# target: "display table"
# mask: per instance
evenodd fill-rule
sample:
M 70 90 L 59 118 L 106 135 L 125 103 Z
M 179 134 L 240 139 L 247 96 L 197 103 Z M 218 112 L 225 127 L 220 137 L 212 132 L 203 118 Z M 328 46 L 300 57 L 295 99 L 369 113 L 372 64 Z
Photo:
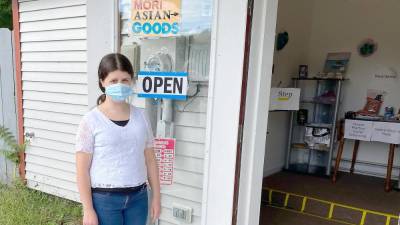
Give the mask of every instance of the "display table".
M 395 121 L 391 122 L 381 121 L 351 120 L 345 119 L 344 136 L 340 140 L 335 164 L 334 173 L 332 179 L 333 182 L 336 182 L 336 178 L 340 163 L 344 147 L 344 143 L 346 139 L 350 139 L 355 140 L 353 151 L 352 163 L 351 164 L 350 173 L 354 173 L 354 168 L 356 161 L 360 141 L 370 141 L 381 142 L 389 144 L 389 153 L 388 158 L 387 171 L 385 183 L 385 191 L 391 191 L 391 177 L 393 165 L 394 152 L 396 145 L 400 144 L 400 123 Z

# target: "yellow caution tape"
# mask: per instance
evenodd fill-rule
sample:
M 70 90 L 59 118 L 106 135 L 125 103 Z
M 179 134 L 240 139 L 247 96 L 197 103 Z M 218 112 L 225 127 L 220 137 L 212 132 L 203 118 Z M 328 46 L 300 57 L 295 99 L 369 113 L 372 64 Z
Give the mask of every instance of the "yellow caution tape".
M 386 217 L 385 225 L 389 225 L 391 220 L 392 219 L 399 220 L 399 216 L 394 215 L 365 209 L 355 207 L 328 201 L 311 197 L 296 194 L 282 191 L 268 188 L 263 188 L 263 190 L 268 191 L 268 203 L 271 207 L 283 209 L 289 211 L 300 213 L 319 218 L 330 220 L 344 224 L 355 225 L 364 225 L 366 218 L 367 214 L 371 214 Z M 363 213 L 359 224 L 354 224 L 336 219 L 333 218 L 333 214 L 335 207 L 339 207 L 357 211 Z M 305 212 L 306 207 L 308 200 L 316 201 L 330 205 L 328 215 L 325 217 L 312 214 Z M 290 196 L 294 196 L 297 197 L 302 198 L 302 203 L 300 211 L 292 209 L 287 208 Z M 285 195 L 284 206 L 280 207 L 272 205 L 272 198 L 273 192 L 279 193 Z

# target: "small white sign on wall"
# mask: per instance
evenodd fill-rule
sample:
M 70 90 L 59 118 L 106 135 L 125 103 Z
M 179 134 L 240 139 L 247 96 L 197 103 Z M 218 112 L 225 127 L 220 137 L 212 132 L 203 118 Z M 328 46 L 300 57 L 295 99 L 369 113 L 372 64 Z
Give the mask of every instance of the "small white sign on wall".
M 300 96 L 300 89 L 298 88 L 271 88 L 270 111 L 279 110 L 299 110 Z
M 395 144 L 400 144 L 400 123 L 377 122 L 376 122 L 374 126 L 373 132 L 371 140 L 381 142 Z
M 346 139 L 350 139 L 366 141 L 371 141 L 371 138 L 373 130 L 374 122 L 370 121 L 354 120 L 348 120 L 348 118 L 345 122 L 345 135 L 344 135 Z

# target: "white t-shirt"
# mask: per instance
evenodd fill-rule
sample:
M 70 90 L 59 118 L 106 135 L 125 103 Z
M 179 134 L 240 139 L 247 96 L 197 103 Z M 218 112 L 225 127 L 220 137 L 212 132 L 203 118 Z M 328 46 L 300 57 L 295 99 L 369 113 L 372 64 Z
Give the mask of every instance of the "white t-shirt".
M 120 126 L 116 124 L 107 117 L 96 107 L 86 113 L 80 123 L 76 137 L 76 151 L 81 151 L 93 154 L 90 170 L 91 186 L 96 187 L 110 188 L 117 187 L 133 187 L 145 183 L 147 179 L 147 172 L 144 153 L 145 149 L 152 148 L 154 139 L 150 123 L 143 109 L 138 108 L 130 105 L 130 118 L 128 123 L 124 126 Z

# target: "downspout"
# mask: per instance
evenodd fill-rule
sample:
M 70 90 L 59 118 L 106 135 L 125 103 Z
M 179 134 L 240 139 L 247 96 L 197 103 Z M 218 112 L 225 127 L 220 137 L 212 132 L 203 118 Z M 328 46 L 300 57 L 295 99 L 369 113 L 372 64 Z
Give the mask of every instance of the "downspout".
M 16 101 L 17 113 L 17 123 L 18 143 L 21 144 L 24 142 L 24 138 L 23 115 L 23 103 L 22 88 L 21 55 L 20 32 L 19 13 L 19 9 L 18 0 L 12 0 L 13 25 L 14 45 L 14 53 L 15 61 L 14 59 L 15 71 L 15 83 L 16 81 L 15 88 Z M 19 166 L 19 172 L 20 178 L 26 185 L 25 170 L 26 163 L 25 160 L 25 152 L 19 154 L 20 161 Z

